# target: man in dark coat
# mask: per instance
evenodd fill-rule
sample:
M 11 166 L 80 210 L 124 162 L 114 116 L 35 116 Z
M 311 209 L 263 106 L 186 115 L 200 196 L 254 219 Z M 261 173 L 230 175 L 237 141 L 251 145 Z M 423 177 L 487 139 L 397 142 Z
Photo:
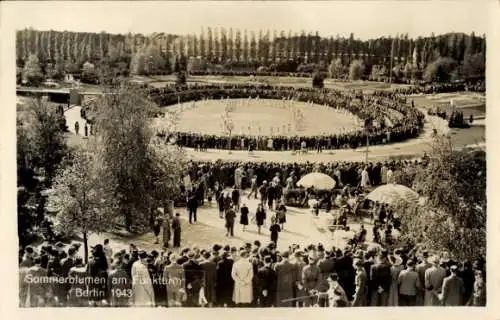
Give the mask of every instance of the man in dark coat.
M 200 263 L 200 267 L 202 268 L 203 272 L 203 284 L 205 295 L 206 300 L 207 298 L 208 303 L 208 307 L 212 307 L 215 303 L 216 295 L 215 289 L 216 281 L 217 265 L 213 260 L 209 252 L 205 252 L 203 255 L 203 259 Z
M 389 292 L 392 280 L 391 273 L 391 267 L 388 261 L 388 253 L 385 249 L 379 253 L 379 261 L 371 266 L 370 275 L 370 282 L 372 291 L 371 306 L 387 306 L 388 302 Z
M 277 283 L 277 278 L 276 273 L 271 266 L 272 266 L 272 259 L 269 255 L 264 258 L 264 266 L 258 269 L 257 278 L 258 278 L 259 304 L 260 307 L 270 307 L 274 305 L 276 301 Z
M 233 260 L 229 258 L 229 252 L 223 252 L 222 257 L 217 266 L 216 285 L 216 290 L 217 304 L 222 307 L 225 305 L 229 307 L 233 304 L 232 300 L 234 285 L 234 281 L 231 275 L 233 264 Z
M 173 248 L 180 247 L 181 243 L 181 225 L 179 217 L 181 215 L 178 213 L 176 213 L 174 218 L 172 220 L 173 240 Z
M 186 292 L 187 299 L 186 302 L 186 306 L 191 307 L 198 306 L 199 293 L 202 286 L 203 280 L 203 269 L 195 260 L 195 252 L 189 252 L 187 256 L 188 261 L 183 264 L 183 268 L 185 272 Z
M 187 207 L 189 212 L 189 223 L 192 224 L 192 223 L 197 221 L 197 213 L 198 203 L 198 199 L 195 193 L 193 192 L 192 191 L 188 197 L 187 203 Z
M 68 250 L 68 257 L 67 257 L 61 261 L 61 276 L 65 278 L 67 278 L 69 274 L 70 269 L 74 266 L 74 260 L 76 257 L 76 252 L 77 252 L 76 248 L 72 247 L 71 246 Z M 68 283 L 62 285 L 62 289 L 63 295 L 62 293 L 61 297 L 63 300 L 61 301 L 64 305 L 67 301 L 67 296 L 69 291 L 71 287 L 71 285 L 68 280 Z
M 295 288 L 297 280 L 297 273 L 295 272 L 295 268 L 289 261 L 289 253 L 290 252 L 286 251 L 281 254 L 282 260 L 275 265 L 277 288 L 276 302 L 276 306 L 283 307 L 292 307 L 294 306 L 293 302 L 283 302 L 283 300 L 290 299 L 294 298 Z
M 226 211 L 225 216 L 225 222 L 226 232 L 226 236 L 230 236 L 233 237 L 234 235 L 234 226 L 236 215 L 236 214 L 235 210 L 231 207 Z

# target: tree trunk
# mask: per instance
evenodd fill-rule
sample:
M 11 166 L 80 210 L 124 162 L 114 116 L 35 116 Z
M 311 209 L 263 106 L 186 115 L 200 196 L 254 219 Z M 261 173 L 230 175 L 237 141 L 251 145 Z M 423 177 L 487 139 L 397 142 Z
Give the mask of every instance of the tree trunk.
M 84 250 L 84 258 L 85 264 L 88 264 L 88 245 L 87 232 L 83 232 L 83 236 Z

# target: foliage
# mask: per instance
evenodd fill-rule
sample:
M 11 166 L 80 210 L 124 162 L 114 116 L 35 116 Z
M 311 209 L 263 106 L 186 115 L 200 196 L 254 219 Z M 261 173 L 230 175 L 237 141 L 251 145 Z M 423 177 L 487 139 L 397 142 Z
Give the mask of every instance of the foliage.
M 365 68 L 365 66 L 362 60 L 354 60 L 351 64 L 349 70 L 349 79 L 352 80 L 360 80 L 364 72 Z
M 441 137 L 435 141 L 426 167 L 415 175 L 414 189 L 427 200 L 424 205 L 409 205 L 398 210 L 402 212 L 403 236 L 412 239 L 431 250 L 443 250 L 451 252 L 457 259 L 471 259 L 478 256 L 486 256 L 486 159 L 484 151 L 453 151 L 449 138 Z M 397 179 L 401 181 L 401 176 Z
M 156 147 L 152 142 L 153 133 L 150 123 L 150 116 L 157 111 L 157 106 L 147 99 L 145 93 L 140 89 L 122 84 L 119 88 L 103 96 L 97 103 L 96 129 L 98 141 L 102 147 L 98 149 L 99 155 L 102 159 L 104 167 L 110 174 L 114 191 L 113 195 L 117 202 L 119 216 L 129 231 L 143 231 L 149 227 L 151 211 L 162 204 L 164 200 L 173 199 L 177 186 L 177 176 L 182 174 L 182 166 L 181 156 L 177 156 L 177 149 L 166 151 L 162 154 L 157 153 Z
M 447 82 L 451 80 L 453 74 L 456 70 L 457 66 L 457 62 L 451 58 L 447 57 L 439 57 L 437 60 L 428 65 L 425 71 L 423 76 L 425 81 L 430 82 Z
M 17 116 L 17 176 L 18 194 L 17 213 L 19 244 L 24 246 L 36 240 L 37 228 L 44 219 L 44 205 L 45 197 L 41 195 L 41 191 L 51 184 L 56 171 L 62 165 L 61 161 L 68 152 L 61 124 L 65 120 L 45 103 L 40 100 L 35 100 L 27 103 L 18 105 Z
M 331 63 L 328 68 L 330 78 L 334 78 L 336 79 L 341 78 L 341 77 L 343 73 L 343 67 L 342 60 L 339 58 L 336 59 L 331 61 Z
M 98 74 L 97 74 L 95 65 L 87 61 L 83 64 L 81 78 L 82 82 L 94 84 L 98 84 Z
M 394 37 L 381 37 L 363 41 L 355 38 L 353 34 L 348 37 L 325 38 L 313 33 L 296 34 L 281 32 L 279 37 L 270 37 L 271 34 L 278 34 L 277 31 L 244 32 L 243 37 L 241 30 L 226 31 L 222 28 L 209 28 L 198 35 L 175 35 L 163 33 L 156 33 L 148 35 L 138 34 L 122 34 L 40 31 L 30 29 L 18 30 L 16 37 L 17 66 L 24 67 L 31 53 L 36 55 L 41 63 L 41 69 L 46 70 L 45 65 L 57 59 L 79 65 L 88 60 L 101 69 L 103 59 L 110 59 L 109 67 L 113 69 L 120 63 L 125 63 L 129 69 L 131 60 L 141 51 L 150 48 L 161 55 L 153 55 L 155 62 L 157 57 L 161 58 L 158 65 L 162 65 L 161 60 L 169 61 L 173 56 L 200 57 L 211 63 L 220 63 L 226 67 L 222 72 L 233 71 L 235 61 L 240 68 L 256 70 L 261 64 L 272 71 L 297 72 L 297 67 L 305 62 L 319 65 L 347 57 L 348 62 L 353 55 L 362 56 L 366 65 L 379 65 L 389 69 L 392 61 L 402 62 L 413 58 L 413 64 L 424 70 L 427 66 L 440 57 L 449 57 L 464 65 L 466 61 L 477 54 L 484 57 L 486 37 L 473 34 L 450 33 L 412 39 L 405 35 Z M 177 71 L 166 64 L 162 70 L 152 68 L 154 73 L 169 73 Z M 475 70 L 466 67 L 460 75 L 464 78 L 474 76 Z M 144 51 L 146 59 L 152 55 Z M 387 59 L 389 52 L 393 59 Z M 348 74 L 347 70 L 343 70 L 342 74 Z M 478 75 L 484 78 L 484 72 Z
M 313 73 L 312 80 L 312 84 L 313 88 L 323 88 L 324 86 L 324 82 L 325 76 L 322 72 L 318 71 L 317 71 Z
M 43 76 L 40 65 L 40 61 L 36 55 L 32 54 L 33 55 L 30 55 L 23 69 L 23 79 L 28 85 L 37 86 L 40 84 L 43 79 Z
M 115 211 L 113 197 L 109 197 L 112 193 L 112 178 L 102 165 L 101 160 L 88 150 L 78 150 L 72 154 L 68 165 L 57 174 L 49 194 L 47 205 L 47 209 L 53 212 L 57 212 L 55 219 L 55 230 L 68 235 L 77 234 L 83 236 L 85 249 L 85 259 L 88 259 L 87 243 L 86 243 L 89 233 L 110 231 L 113 226 Z
M 57 168 L 68 151 L 64 134 L 65 121 L 64 116 L 58 113 L 55 108 L 40 99 L 31 100 L 24 106 L 23 111 L 18 112 L 18 124 L 17 128 L 18 140 L 18 148 L 17 150 L 18 164 L 44 172 L 46 184 L 50 184 Z

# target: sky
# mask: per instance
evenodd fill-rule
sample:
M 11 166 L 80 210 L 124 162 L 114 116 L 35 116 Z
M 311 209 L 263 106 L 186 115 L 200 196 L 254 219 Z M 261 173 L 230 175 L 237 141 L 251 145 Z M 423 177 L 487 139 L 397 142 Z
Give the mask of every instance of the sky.
M 159 2 L 133 1 L 129 2 L 75 1 L 9 2 L 5 4 L 3 15 L 4 23 L 15 29 L 30 27 L 41 30 L 60 30 L 93 32 L 124 33 L 130 32 L 148 34 L 155 32 L 178 34 L 199 33 L 202 26 L 246 29 L 258 32 L 259 29 L 282 30 L 296 32 L 303 30 L 314 32 L 318 31 L 321 36 L 348 36 L 352 31 L 356 38 L 365 39 L 407 33 L 410 37 L 427 36 L 433 33 L 460 32 L 482 34 L 489 30 L 489 18 L 488 1 L 479 0 L 469 1 L 374 1 L 332 1 L 328 2 L 312 1 L 274 1 L 229 1 L 219 2 L 215 1 Z

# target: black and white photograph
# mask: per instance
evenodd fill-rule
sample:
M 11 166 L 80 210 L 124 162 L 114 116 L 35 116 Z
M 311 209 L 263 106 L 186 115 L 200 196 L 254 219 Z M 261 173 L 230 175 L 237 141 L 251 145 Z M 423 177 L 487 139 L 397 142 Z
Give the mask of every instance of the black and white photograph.
M 485 307 L 493 302 L 487 291 L 487 242 L 486 65 L 491 21 L 487 2 L 445 1 L 219 2 L 213 1 L 49 2 L 10 3 L 15 71 L 15 130 L 17 186 L 17 238 L 18 308 L 47 308 L 146 307 L 157 308 L 298 308 L 407 307 Z

